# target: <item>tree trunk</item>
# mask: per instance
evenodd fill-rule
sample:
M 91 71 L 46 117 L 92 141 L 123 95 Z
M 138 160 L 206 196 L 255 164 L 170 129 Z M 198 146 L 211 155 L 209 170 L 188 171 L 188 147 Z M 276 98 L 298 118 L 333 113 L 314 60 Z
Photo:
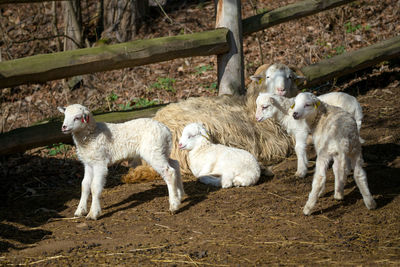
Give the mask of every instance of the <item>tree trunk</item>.
M 243 44 L 242 31 L 241 8 L 241 4 L 240 0 L 218 0 L 217 7 L 216 24 L 216 28 L 224 27 L 230 29 L 229 37 L 230 51 L 227 53 L 218 55 L 217 60 L 218 81 L 219 95 L 229 94 L 230 95 L 239 95 L 245 93 L 244 82 L 244 71 Z
M 102 39 L 108 39 L 115 40 L 118 42 L 126 42 L 132 40 L 135 36 L 139 28 L 141 23 L 148 12 L 148 0 L 105 0 L 104 17 L 104 24 L 105 30 L 102 35 Z
M 64 18 L 65 32 L 65 36 L 69 36 L 64 39 L 64 51 L 77 49 L 83 47 L 82 36 L 82 20 L 80 2 L 79 0 L 73 0 L 71 1 L 67 1 L 63 2 Z

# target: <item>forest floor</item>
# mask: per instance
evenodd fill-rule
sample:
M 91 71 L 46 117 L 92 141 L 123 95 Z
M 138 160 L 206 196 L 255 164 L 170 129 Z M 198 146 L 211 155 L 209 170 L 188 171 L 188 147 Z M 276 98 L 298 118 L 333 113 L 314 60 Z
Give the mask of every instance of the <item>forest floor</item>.
M 67 145 L 37 148 L 26 152 L 1 158 L 0 215 L 0 265 L 80 266 L 95 265 L 212 265 L 216 266 L 284 264 L 291 265 L 400 265 L 400 117 L 397 112 L 400 106 L 400 65 L 398 61 L 391 61 L 310 90 L 319 93 L 330 91 L 342 91 L 356 96 L 363 108 L 364 117 L 361 135 L 366 141 L 363 145 L 363 155 L 370 189 L 379 206 L 373 211 L 368 210 L 352 177 L 348 177 L 344 201 L 333 200 L 333 173 L 329 170 L 325 195 L 320 198 L 312 216 L 304 216 L 301 211 L 310 190 L 315 156 L 311 156 L 309 174 L 303 179 L 295 178 L 296 156 L 292 156 L 272 167 L 274 177 L 262 177 L 257 185 L 245 188 L 219 189 L 201 184 L 192 176 L 184 176 L 185 198 L 178 212 L 172 215 L 168 211 L 168 198 L 166 184 L 160 180 L 136 184 L 123 184 L 120 178 L 129 171 L 126 163 L 111 167 L 102 197 L 103 214 L 96 222 L 73 217 L 79 198 L 83 167 L 76 157 L 74 147 Z M 82 103 L 94 109 L 117 110 L 137 105 L 172 102 L 192 96 L 216 95 L 215 84 L 216 80 L 215 57 L 180 59 L 162 63 L 84 76 L 82 85 L 73 90 L 65 89 L 61 80 L 39 85 L 27 85 L 1 90 L 1 128 L 3 132 L 57 115 L 56 106 L 77 102 Z M 349 51 L 387 39 L 400 31 L 400 1 L 360 1 L 306 18 L 276 26 L 256 35 L 245 37 L 246 78 L 262 63 L 257 38 L 260 40 L 264 63 L 280 62 L 301 67 L 342 52 Z M 49 32 L 48 4 L 20 5 L 26 9 L 7 6 L 1 7 L 0 25 L 4 30 L 0 45 L 3 60 L 56 51 L 56 42 L 40 40 L 22 44 L 8 42 L 22 39 L 29 34 Z M 137 38 L 148 38 L 211 29 L 214 23 L 212 2 L 186 1 L 186 5 L 176 5 L 167 12 L 175 23 L 171 25 L 161 14 L 142 28 Z M 260 9 L 277 7 L 277 1 L 254 1 Z M 253 14 L 250 1 L 242 1 L 244 18 Z M 279 1 L 282 6 L 294 1 Z M 311 147 L 308 154 L 314 154 Z

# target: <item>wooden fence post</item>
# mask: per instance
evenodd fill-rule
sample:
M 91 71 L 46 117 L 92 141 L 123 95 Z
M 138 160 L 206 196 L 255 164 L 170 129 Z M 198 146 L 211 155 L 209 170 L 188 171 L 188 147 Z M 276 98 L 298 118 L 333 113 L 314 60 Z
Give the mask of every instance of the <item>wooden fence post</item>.
M 244 84 L 244 70 L 243 45 L 241 11 L 241 0 L 216 0 L 217 7 L 216 20 L 216 28 L 224 27 L 229 29 L 229 40 L 230 50 L 225 54 L 221 54 L 217 56 L 217 63 L 219 95 L 227 94 L 230 95 L 239 95 L 245 93 Z

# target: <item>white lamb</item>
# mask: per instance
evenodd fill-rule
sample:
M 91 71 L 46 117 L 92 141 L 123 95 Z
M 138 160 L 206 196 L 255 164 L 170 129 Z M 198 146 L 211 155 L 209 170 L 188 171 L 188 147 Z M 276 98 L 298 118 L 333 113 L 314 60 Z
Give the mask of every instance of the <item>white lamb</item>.
M 354 118 L 356 120 L 358 132 L 360 132 L 363 117 L 362 108 L 360 104 L 355 97 L 343 92 L 333 92 L 329 93 L 318 96 L 319 99 L 327 104 L 339 107 L 350 113 Z
M 229 147 L 219 144 L 211 144 L 208 133 L 203 124 L 199 123 L 191 123 L 186 126 L 179 141 L 179 148 L 190 152 L 188 154 L 189 166 L 192 172 L 196 177 L 200 177 L 200 182 L 224 188 L 228 188 L 234 186 L 250 186 L 256 184 L 260 176 L 260 167 L 255 157 L 247 151 L 241 149 Z
M 295 150 L 298 160 L 296 176 L 303 177 L 307 174 L 307 165 L 308 163 L 306 151 L 307 143 L 307 138 L 310 132 L 310 130 L 306 122 L 302 120 L 295 120 L 289 112 L 290 108 L 294 103 L 294 98 L 288 98 L 270 93 L 260 93 L 256 101 L 257 106 L 256 113 L 256 120 L 259 122 L 272 118 L 284 128 L 287 132 L 289 134 L 295 137 Z
M 85 169 L 84 177 L 82 183 L 82 189 L 81 198 L 75 216 L 82 216 L 87 215 L 86 219 L 91 219 L 96 220 L 101 213 L 100 196 L 104 186 L 109 165 L 125 160 L 140 157 L 148 163 L 162 176 L 168 186 L 170 210 L 173 212 L 177 210 L 184 192 L 180 174 L 179 163 L 169 158 L 172 145 L 172 140 L 170 131 L 166 126 L 161 123 L 151 119 L 138 119 L 119 124 L 103 123 L 96 123 L 93 116 L 87 108 L 79 104 L 74 104 L 65 108 L 59 107 L 59 111 L 65 114 L 65 118 L 62 127 L 62 133 L 67 134 L 72 133 L 73 139 L 77 149 L 77 155 L 84 165 Z M 87 214 L 87 202 L 90 191 L 92 195 L 92 201 L 89 213 Z
M 266 92 L 273 93 L 282 96 L 290 97 L 294 97 L 298 94 L 298 89 L 296 83 L 305 79 L 305 76 L 299 76 L 292 70 L 287 66 L 280 63 L 276 63 L 270 66 L 269 66 L 267 70 L 258 74 L 251 76 L 250 79 L 259 83 L 263 83 L 266 88 Z
M 364 203 L 368 209 L 372 209 L 376 208 L 376 203 L 369 191 L 366 174 L 362 167 L 363 162 L 360 141 L 356 123 L 353 117 L 342 109 L 332 106 L 320 101 L 317 97 L 310 93 L 300 93 L 295 99 L 295 105 L 293 111 L 293 118 L 297 120 L 304 120 L 310 128 L 314 144 L 317 154 L 316 166 L 311 191 L 307 202 L 303 210 L 304 215 L 310 215 L 317 201 L 318 197 L 322 195 L 325 189 L 326 175 L 326 170 L 330 161 L 334 159 L 333 169 L 335 180 L 335 188 L 334 199 L 343 199 L 344 187 L 348 172 L 347 161 L 351 161 L 351 166 L 354 170 L 354 179 L 363 197 Z

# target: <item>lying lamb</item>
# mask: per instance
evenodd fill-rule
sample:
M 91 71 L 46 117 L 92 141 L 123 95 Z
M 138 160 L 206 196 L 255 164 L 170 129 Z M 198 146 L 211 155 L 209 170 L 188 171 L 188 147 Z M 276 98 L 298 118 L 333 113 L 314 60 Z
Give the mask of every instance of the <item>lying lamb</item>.
M 256 120 L 259 122 L 272 118 L 284 128 L 287 132 L 289 134 L 295 137 L 295 150 L 298 160 L 296 176 L 303 177 L 307 174 L 307 165 L 308 163 L 306 151 L 307 143 L 307 138 L 310 132 L 310 130 L 306 122 L 302 120 L 295 120 L 289 112 L 290 108 L 294 103 L 294 98 L 288 98 L 270 93 L 260 93 L 256 101 L 257 106 L 256 113 Z
M 335 188 L 334 199 L 343 199 L 344 187 L 348 171 L 347 162 L 349 159 L 354 170 L 354 178 L 363 198 L 365 204 L 368 209 L 372 209 L 376 208 L 376 204 L 369 190 L 367 180 L 366 174 L 362 167 L 363 162 L 360 141 L 356 123 L 353 117 L 342 109 L 332 106 L 320 101 L 317 97 L 310 93 L 300 93 L 295 99 L 295 103 L 293 113 L 293 118 L 297 120 L 304 120 L 310 128 L 313 138 L 314 144 L 317 154 L 316 166 L 311 191 L 307 202 L 303 210 L 304 215 L 310 215 L 318 199 L 324 192 L 326 179 L 326 170 L 332 158 L 334 161 L 333 168 L 335 179 Z
M 172 140 L 170 131 L 166 126 L 161 123 L 151 119 L 138 119 L 119 124 L 103 123 L 96 123 L 90 111 L 85 107 L 79 104 L 74 104 L 65 108 L 59 107 L 59 111 L 64 113 L 65 117 L 62 128 L 62 133 L 67 134 L 72 133 L 73 139 L 77 149 L 77 155 L 84 165 L 85 169 L 84 177 L 82 183 L 82 189 L 81 198 L 75 216 L 84 216 L 87 212 L 87 202 L 90 191 L 92 195 L 92 201 L 90 210 L 86 218 L 96 220 L 101 213 L 100 200 L 100 196 L 104 186 L 109 165 L 128 159 L 133 159 L 140 157 L 152 166 L 163 178 L 167 184 L 169 195 L 170 210 L 173 212 L 177 210 L 184 192 L 178 162 L 169 158 L 172 147 Z
M 245 150 L 234 148 L 218 144 L 211 144 L 207 131 L 201 123 L 189 123 L 184 129 L 181 137 L 179 141 L 179 148 L 183 150 L 188 150 L 189 166 L 192 172 L 196 177 L 200 177 L 200 182 L 224 188 L 228 188 L 234 186 L 250 186 L 256 184 L 260 176 L 260 168 L 254 156 Z M 221 178 L 213 177 L 220 176 Z
M 299 76 L 292 70 L 287 66 L 279 63 L 276 63 L 270 66 L 269 66 L 267 70 L 258 74 L 251 76 L 250 79 L 259 83 L 263 83 L 266 88 L 266 92 L 273 93 L 282 96 L 290 97 L 294 97 L 298 94 L 298 89 L 296 83 L 305 79 L 303 76 Z

